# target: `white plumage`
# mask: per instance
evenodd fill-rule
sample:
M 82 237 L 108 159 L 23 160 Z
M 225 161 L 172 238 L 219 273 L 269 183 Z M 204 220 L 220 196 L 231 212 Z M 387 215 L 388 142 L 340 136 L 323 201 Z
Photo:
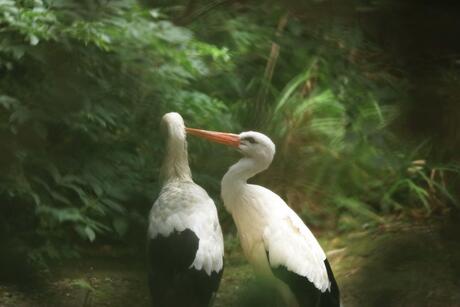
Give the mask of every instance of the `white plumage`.
M 194 267 L 198 270 L 204 269 L 209 276 L 212 271 L 219 272 L 223 266 L 223 257 L 224 249 L 222 232 L 219 223 L 216 206 L 205 190 L 193 182 L 188 162 L 185 126 L 182 118 L 178 113 L 172 112 L 164 115 L 162 122 L 163 128 L 167 130 L 168 137 L 166 155 L 162 168 L 162 173 L 164 184 L 158 198 L 152 207 L 149 216 L 149 226 L 148 230 L 149 238 L 153 239 L 159 234 L 165 237 L 169 236 L 174 230 L 180 232 L 186 229 L 192 230 L 199 240 L 199 246 L 194 260 L 190 267 Z
M 226 208 L 231 214 L 236 225 L 245 256 L 255 269 L 258 274 L 273 281 L 283 297 L 287 306 L 306 306 L 312 304 L 316 306 L 339 306 L 339 297 L 338 289 L 328 263 L 324 252 L 316 239 L 308 228 L 292 209 L 277 195 L 264 187 L 247 183 L 248 179 L 269 167 L 275 154 L 275 144 L 266 136 L 257 132 L 244 132 L 239 135 L 186 128 L 189 133 L 238 148 L 244 156 L 228 170 L 222 181 L 222 197 Z M 317 292 L 313 298 L 305 298 L 305 293 L 298 281 L 304 279 L 305 289 L 309 289 L 307 284 L 311 283 Z M 275 273 L 278 268 L 285 268 L 292 276 L 286 280 Z M 296 284 L 288 284 L 294 280 Z
M 162 125 L 167 136 L 166 152 L 161 171 L 163 184 L 159 196 L 152 207 L 149 215 L 148 238 L 147 249 L 149 268 L 149 282 L 152 299 L 155 307 L 208 307 L 217 290 L 222 276 L 224 248 L 222 232 L 218 221 L 217 210 L 212 199 L 208 195 L 205 190 L 193 182 L 188 162 L 187 146 L 185 128 L 182 117 L 177 113 L 169 113 L 163 116 Z
M 176 181 L 168 182 L 162 189 L 158 198 L 150 211 L 148 233 L 150 238 L 154 238 L 159 234 L 165 237 L 169 236 L 174 231 L 182 232 L 186 229 L 190 229 L 196 234 L 199 239 L 199 246 L 194 260 L 191 266 L 198 270 L 203 269 L 209 276 L 212 271 L 217 272 L 221 271 L 223 264 L 223 256 L 224 250 L 222 233 L 218 220 L 217 211 L 213 201 L 208 195 L 205 190 L 191 181 Z

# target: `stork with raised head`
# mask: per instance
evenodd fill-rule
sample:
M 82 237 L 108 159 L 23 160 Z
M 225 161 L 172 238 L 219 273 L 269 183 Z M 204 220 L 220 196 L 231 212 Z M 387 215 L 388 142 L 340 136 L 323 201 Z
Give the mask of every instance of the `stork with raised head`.
M 325 253 L 312 233 L 295 212 L 276 194 L 261 186 L 246 183 L 248 179 L 268 168 L 272 161 L 275 153 L 275 145 L 266 135 L 256 132 L 244 132 L 239 135 L 235 134 L 209 131 L 190 128 L 186 128 L 187 133 L 237 148 L 242 153 L 243 157 L 227 171 L 222 180 L 222 196 L 226 210 L 231 214 L 236 225 L 244 254 L 259 275 L 271 281 L 279 291 L 285 306 L 305 306 L 340 307 L 339 290 Z
M 163 182 L 162 189 L 149 214 L 148 239 L 147 245 L 149 284 L 153 307 L 204 307 L 210 305 L 219 285 L 223 270 L 223 238 L 215 205 L 204 189 L 193 182 L 188 160 L 185 126 L 182 117 L 177 113 L 166 113 L 162 119 L 162 127 L 167 136 L 166 153 L 161 170 L 161 175 Z

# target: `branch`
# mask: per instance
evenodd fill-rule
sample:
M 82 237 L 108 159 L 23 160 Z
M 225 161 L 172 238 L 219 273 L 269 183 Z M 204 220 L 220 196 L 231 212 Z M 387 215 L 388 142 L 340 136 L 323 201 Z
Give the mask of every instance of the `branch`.
M 231 0 L 215 0 L 195 10 L 193 10 L 196 4 L 195 0 L 191 0 L 187 6 L 185 10 L 183 15 L 173 22 L 178 25 L 183 26 L 184 26 L 191 23 L 192 22 L 196 19 L 206 14 L 218 6 L 230 1 Z
M 276 64 L 279 56 L 280 48 L 279 44 L 273 40 L 271 47 L 270 54 L 264 72 L 263 83 L 258 94 L 255 108 L 258 114 L 264 114 L 265 110 L 265 106 L 266 98 L 273 76 Z M 275 35 L 276 38 L 280 38 L 286 25 L 287 25 L 289 16 L 289 12 L 284 13 L 278 21 L 277 29 Z M 263 119 L 263 116 L 259 117 Z

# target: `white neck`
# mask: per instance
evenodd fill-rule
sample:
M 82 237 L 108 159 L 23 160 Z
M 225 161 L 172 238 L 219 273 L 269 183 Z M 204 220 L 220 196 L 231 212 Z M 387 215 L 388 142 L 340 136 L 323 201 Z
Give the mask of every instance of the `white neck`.
M 267 169 L 271 162 L 264 159 L 256 159 L 248 157 L 242 157 L 236 164 L 232 165 L 224 176 L 221 183 L 222 189 L 222 197 L 226 208 L 230 213 L 233 200 L 236 196 L 241 194 L 241 189 L 244 189 L 247 184 L 247 180 L 252 177 L 266 169 Z
M 192 181 L 191 171 L 189 165 L 188 160 L 187 145 L 185 137 L 185 134 L 174 134 L 169 136 L 167 143 L 165 157 L 162 165 L 161 172 L 161 177 L 164 184 L 173 181 L 177 180 L 184 181 Z

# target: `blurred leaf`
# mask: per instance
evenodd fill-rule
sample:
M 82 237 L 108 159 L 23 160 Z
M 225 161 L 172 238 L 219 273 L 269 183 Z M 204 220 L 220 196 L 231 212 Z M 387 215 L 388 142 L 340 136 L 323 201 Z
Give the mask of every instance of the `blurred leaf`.
M 95 290 L 87 280 L 83 279 L 75 279 L 70 282 L 70 286 L 74 287 L 78 287 L 78 288 L 91 291 L 95 291 Z
M 126 219 L 120 218 L 115 218 L 113 221 L 113 226 L 116 231 L 120 237 L 123 237 L 127 232 L 129 228 L 128 224 Z
M 376 222 L 381 223 L 383 222 L 382 218 L 376 213 L 371 210 L 368 205 L 358 200 L 352 198 L 340 197 L 336 197 L 335 200 L 338 206 L 343 207 L 358 215 L 361 215 L 371 220 Z
M 87 225 L 84 229 L 85 233 L 86 234 L 89 241 L 92 242 L 95 240 L 96 236 L 95 232 L 88 226 Z

